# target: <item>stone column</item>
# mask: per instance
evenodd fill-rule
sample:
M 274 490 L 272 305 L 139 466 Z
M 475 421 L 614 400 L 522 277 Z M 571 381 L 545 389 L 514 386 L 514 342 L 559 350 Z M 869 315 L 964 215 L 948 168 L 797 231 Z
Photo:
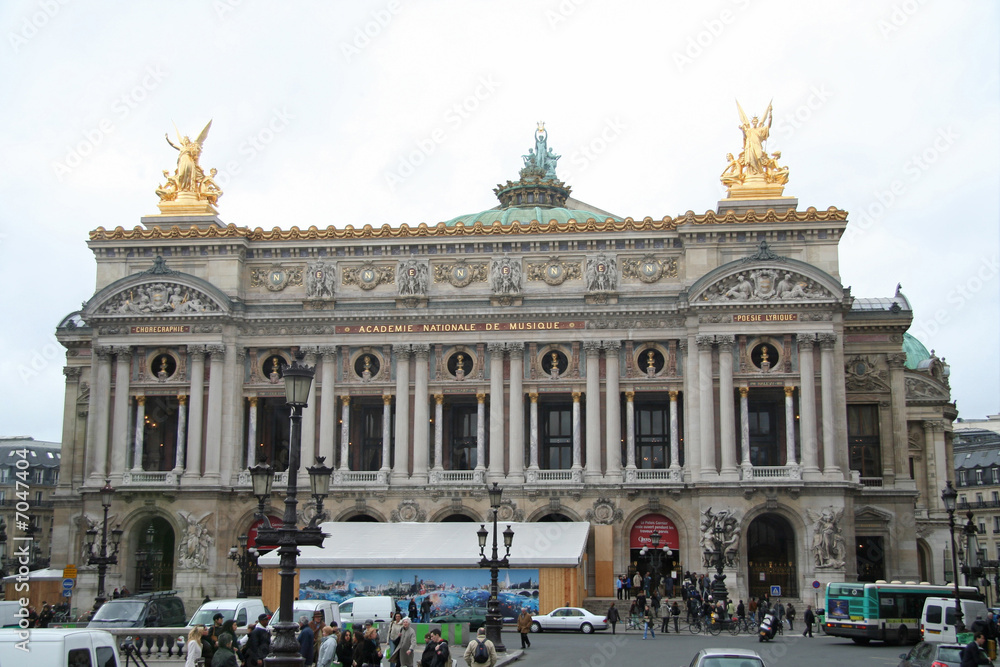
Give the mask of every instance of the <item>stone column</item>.
M 712 349 L 714 343 L 714 337 L 706 335 L 701 335 L 696 338 L 699 351 L 698 372 L 700 423 L 700 438 L 701 470 L 703 478 L 714 478 L 718 474 L 716 466 L 715 445 L 714 395 L 713 386 Z
M 336 444 L 335 439 L 336 405 L 337 400 L 335 385 L 336 361 L 336 346 L 321 346 L 319 350 L 321 363 L 320 380 L 319 414 L 320 418 L 319 431 L 319 454 L 324 457 L 328 465 L 333 468 L 337 467 L 335 455 Z M 389 457 L 383 457 L 387 463 Z
M 305 482 L 308 486 L 308 473 L 307 468 L 315 465 L 315 460 L 317 453 L 316 444 L 317 384 L 315 380 L 311 383 L 307 401 L 307 406 L 302 409 L 301 436 L 300 472 L 305 474 Z M 310 351 L 305 354 L 304 363 L 315 368 L 317 361 L 316 352 Z
M 626 479 L 629 481 L 634 481 L 634 471 L 636 470 L 635 431 L 634 391 L 628 390 L 625 391 L 626 405 Z
M 486 428 L 485 417 L 485 405 L 486 393 L 477 393 L 477 438 L 476 461 L 475 471 L 485 471 L 486 467 L 485 462 Z M 477 481 L 481 481 L 486 477 L 477 475 Z
M 178 476 L 183 472 L 185 461 L 185 457 L 187 430 L 187 396 L 183 394 L 177 395 L 178 403 L 178 418 L 175 454 L 175 465 L 173 471 Z
M 190 385 L 190 406 L 188 422 L 187 445 L 187 458 L 185 466 L 183 481 L 195 483 L 201 478 L 203 437 L 204 379 L 205 351 L 204 347 L 188 346 Z
M 539 432 L 538 413 L 538 392 L 529 392 L 530 410 L 529 439 L 529 469 L 534 470 L 539 470 L 539 448 L 538 436 Z
M 895 473 L 892 483 L 898 488 L 916 489 L 915 482 L 909 476 L 906 418 L 905 373 L 904 365 L 906 357 L 905 353 L 887 354 L 891 392 L 892 440 L 882 436 L 882 443 L 892 442 L 901 444 L 893 448 L 894 455 L 893 462 Z M 888 481 L 883 479 L 884 484 Z
M 225 349 L 224 370 L 222 399 L 220 448 L 215 453 L 216 468 L 221 482 L 224 486 L 234 484 L 233 469 L 236 459 L 241 458 L 240 453 L 243 441 L 242 398 L 242 388 L 246 354 L 245 348 L 237 348 L 235 344 L 226 344 Z M 311 455 L 304 453 L 304 458 Z
M 225 379 L 225 347 L 221 345 L 207 345 L 206 350 L 211 355 L 210 368 L 205 449 L 204 461 L 205 465 L 204 480 L 210 483 L 216 483 L 220 482 L 219 457 L 219 452 L 222 445 L 222 429 L 223 387 Z
M 429 367 L 429 346 L 425 344 L 413 344 L 415 360 L 414 411 L 413 419 L 414 429 L 414 449 L 413 476 L 418 483 L 426 483 L 428 479 L 429 439 L 430 413 L 428 385 Z
M 504 392 L 503 359 L 504 343 L 492 342 L 487 345 L 490 355 L 490 424 L 489 447 L 489 479 L 500 481 L 504 474 Z
M 599 341 L 584 341 L 584 345 L 586 357 L 586 396 L 587 405 L 586 428 L 586 480 L 591 482 L 599 480 L 602 476 L 600 418 L 600 377 L 599 366 L 601 345 Z
M 603 345 L 605 352 L 605 396 L 606 406 L 605 410 L 606 446 L 606 475 L 613 481 L 619 480 L 622 471 L 621 450 L 621 422 L 620 383 L 620 365 L 619 352 L 621 344 L 621 340 L 604 340 Z
M 341 395 L 341 422 L 340 445 L 340 471 L 350 471 L 350 405 L 351 397 L 348 395 Z
M 87 447 L 86 454 L 88 481 L 89 486 L 103 487 L 107 470 L 109 421 L 110 415 L 110 379 L 111 371 L 110 362 L 111 346 L 96 345 L 93 349 L 91 378 L 92 382 L 89 404 L 87 431 Z
M 798 462 L 796 457 L 795 446 L 795 419 L 794 400 L 793 395 L 794 391 L 794 387 L 790 386 L 784 386 L 785 402 L 786 440 L 786 466 L 797 466 Z
M 678 417 L 678 391 L 672 390 L 669 391 L 670 407 L 669 413 L 670 425 L 670 455 L 671 461 L 670 468 L 674 470 L 680 470 L 679 455 L 679 440 Z
M 509 411 L 509 457 L 507 480 L 519 484 L 524 482 L 524 406 L 523 379 L 524 344 L 520 342 L 509 342 L 507 347 L 510 358 L 510 388 Z
M 387 473 L 390 469 L 390 450 L 392 431 L 391 432 L 392 402 L 392 396 L 389 394 L 383 394 L 382 441 L 382 460 L 380 468 L 380 472 Z
M 745 468 L 752 467 L 750 455 L 749 430 L 748 395 L 749 391 L 749 387 L 739 386 L 740 400 L 740 417 L 741 439 L 741 465 Z
M 684 455 L 685 461 L 684 468 L 687 480 L 694 481 L 700 480 L 701 474 L 699 393 L 698 380 L 698 361 L 696 353 L 696 337 L 692 334 L 685 339 L 679 340 L 679 348 L 683 356 L 683 373 L 684 443 Z
M 395 454 L 391 480 L 399 482 L 409 478 L 409 431 L 410 421 L 409 416 L 410 392 L 409 369 L 411 352 L 409 344 L 393 345 L 393 353 L 396 358 L 396 391 L 395 414 Z
M 257 440 L 258 396 L 251 396 L 247 398 L 248 402 L 248 425 L 246 449 L 246 458 L 248 467 L 256 465 Z
M 573 444 L 572 457 L 572 470 L 577 471 L 582 469 L 581 414 L 581 407 L 580 405 L 581 393 L 574 391 L 572 394 L 573 405 L 572 406 L 572 440 Z
M 79 393 L 79 385 L 83 367 L 75 367 L 67 366 L 62 369 L 66 380 L 64 391 L 64 402 L 62 431 L 61 472 L 58 484 L 59 488 L 68 491 L 74 486 L 75 474 L 81 452 L 81 442 L 76 438 L 77 414 L 77 400 Z
M 836 460 L 838 445 L 835 433 L 835 426 L 837 417 L 834 412 L 834 388 L 836 380 L 834 376 L 834 350 L 837 339 L 836 333 L 824 333 L 819 335 L 821 354 L 821 397 L 823 446 L 824 450 L 823 461 L 823 472 L 825 476 L 839 479 L 843 479 L 843 473 L 838 467 Z M 845 413 L 840 419 L 847 418 Z
M 137 472 L 142 470 L 142 457 L 144 442 L 145 396 L 139 394 L 136 398 L 136 413 L 134 433 L 133 458 L 132 471 Z
M 716 337 L 719 345 L 720 390 L 719 388 L 720 418 L 721 475 L 722 479 L 737 480 L 738 476 L 736 465 L 735 411 L 734 398 L 733 365 L 733 346 L 736 339 L 731 335 L 721 335 Z
M 939 477 L 939 471 L 947 471 L 946 462 L 946 451 L 943 440 L 939 443 L 936 435 L 943 432 L 941 426 L 932 421 L 923 421 L 924 435 L 924 453 L 926 464 L 926 469 L 928 496 L 926 504 L 929 510 L 943 510 L 940 494 L 936 491 L 943 488 L 947 480 L 945 476 Z
M 814 343 L 812 335 L 807 334 L 798 336 L 798 346 L 801 383 L 800 394 L 800 411 L 803 475 L 819 473 L 816 423 L 815 380 L 814 359 L 813 355 Z
M 129 430 L 129 417 L 130 407 L 129 384 L 132 353 L 129 346 L 116 346 L 114 350 L 116 354 L 114 409 L 111 436 L 111 459 L 110 463 L 112 484 L 121 483 L 121 476 L 126 466 L 127 449 Z
M 439 393 L 434 396 L 435 404 L 434 454 L 433 470 L 443 470 L 443 409 L 444 395 Z

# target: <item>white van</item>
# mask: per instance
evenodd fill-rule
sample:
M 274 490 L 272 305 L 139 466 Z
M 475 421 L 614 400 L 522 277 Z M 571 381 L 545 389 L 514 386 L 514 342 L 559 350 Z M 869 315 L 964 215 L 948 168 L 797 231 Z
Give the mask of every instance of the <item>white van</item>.
M 11 667 L 29 664 L 48 667 L 75 667 L 79 665 L 89 665 L 95 667 L 119 667 L 122 663 L 112 635 L 105 630 L 82 629 L 34 629 L 22 633 L 29 636 L 26 640 L 21 632 L 9 630 L 0 633 L 0 667 Z M 28 653 L 18 647 L 19 643 L 27 641 Z
M 329 625 L 335 622 L 341 627 L 343 627 L 339 608 L 336 602 L 325 600 L 310 599 L 312 600 L 294 600 L 292 620 L 298 623 L 300 616 L 305 616 L 311 621 L 316 611 L 321 611 L 323 614 L 324 622 Z M 279 621 L 280 607 L 273 614 L 267 627 L 270 628 Z
M 350 598 L 341 603 L 339 607 L 341 617 L 348 623 L 363 623 L 368 620 L 384 623 L 392 620 L 393 615 L 396 610 L 393 598 L 389 596 L 362 596 Z
M 216 613 L 222 613 L 224 620 L 235 620 L 238 628 L 244 628 L 251 622 L 255 622 L 260 614 L 267 613 L 261 598 L 234 598 L 226 599 L 212 600 L 201 605 L 188 622 L 187 629 L 200 624 L 208 627 L 213 624 L 213 618 Z
M 18 613 L 22 608 L 20 602 L 16 601 L 0 601 L 0 628 L 14 628 L 19 627 L 19 622 L 21 618 Z
M 925 601 L 921 616 L 920 626 L 924 641 L 953 643 L 957 641 L 955 626 L 956 614 L 955 598 L 928 597 Z M 963 622 L 966 628 L 970 628 L 977 618 L 986 620 L 988 611 L 984 603 L 979 601 L 962 599 L 961 604 L 963 616 Z

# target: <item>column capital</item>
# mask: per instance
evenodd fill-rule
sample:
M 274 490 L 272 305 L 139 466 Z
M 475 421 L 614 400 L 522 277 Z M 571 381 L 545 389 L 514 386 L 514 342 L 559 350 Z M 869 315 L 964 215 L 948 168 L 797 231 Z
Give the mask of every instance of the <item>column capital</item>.
M 221 344 L 210 344 L 205 346 L 205 351 L 209 354 L 214 358 L 217 357 L 221 359 L 225 354 L 225 346 Z
M 177 399 L 180 406 L 183 406 L 187 404 L 187 399 L 188 399 L 187 395 L 183 394 L 179 394 L 178 396 L 177 394 Z
M 488 351 L 492 354 L 498 354 L 502 355 L 505 349 L 505 344 L 502 342 L 497 342 L 496 341 L 487 343 L 487 347 Z
M 672 402 L 676 402 L 678 398 L 679 392 L 680 391 L 675 390 L 671 390 L 668 392 L 671 403 Z
M 485 403 L 486 395 L 486 394 L 481 392 L 476 394 L 477 403 Z
M 906 359 L 905 353 L 894 353 L 886 355 L 887 362 L 890 369 L 900 369 L 904 367 Z
M 615 339 L 611 340 L 606 340 L 602 341 L 602 347 L 607 351 L 618 351 L 621 347 L 621 340 Z
M 63 368 L 64 376 L 71 381 L 78 381 L 81 375 L 82 370 L 81 367 L 71 366 L 67 366 Z
M 505 345 L 512 358 L 523 358 L 524 350 L 524 342 L 509 342 Z
M 350 404 L 351 400 L 351 396 L 349 395 L 343 395 L 339 398 L 341 398 L 341 402 L 344 407 L 348 407 Z
M 146 397 L 145 395 L 137 395 L 136 397 L 135 395 L 136 404 L 139 405 L 145 405 Z
M 835 347 L 838 337 L 835 333 L 827 332 L 818 334 L 818 339 L 822 350 L 831 350 Z
M 749 393 L 749 387 L 745 386 L 741 386 L 737 389 L 739 389 L 739 393 L 742 399 L 743 398 L 747 398 Z
M 391 394 L 384 394 L 382 397 L 384 406 L 388 406 L 391 405 L 393 397 Z
M 574 403 L 578 403 L 580 402 L 582 393 L 578 391 L 574 391 L 573 393 L 572 391 L 572 399 Z
M 588 356 L 599 354 L 602 345 L 601 341 L 593 340 L 583 340 L 583 346 Z
M 715 344 L 715 340 L 714 336 L 708 335 L 698 335 L 696 338 L 696 343 L 700 350 L 705 351 L 710 351 L 714 344 Z
M 127 345 L 114 345 L 113 350 L 114 354 L 123 360 L 130 359 L 132 354 L 132 347 Z
M 205 346 L 201 345 L 188 345 L 187 348 L 188 355 L 193 359 L 203 359 L 206 352 Z
M 411 348 L 409 344 L 395 344 L 392 346 L 393 354 L 401 360 L 405 360 L 409 358 L 412 352 Z
M 256 396 L 248 396 L 247 399 L 251 407 L 256 407 L 258 403 L 258 397 Z
M 99 361 L 107 361 L 112 353 L 112 347 L 108 345 L 95 345 L 93 348 L 93 354 L 97 357 Z
M 627 402 L 633 402 L 635 394 L 635 392 L 631 390 L 629 390 L 624 392 L 625 397 Z
M 727 334 L 717 335 L 715 338 L 721 349 L 725 346 L 730 346 L 734 345 L 735 341 L 735 335 Z
M 538 400 L 539 394 L 536 392 L 529 392 L 528 396 L 531 403 L 536 404 Z
M 412 344 L 413 355 L 419 360 L 426 360 L 429 355 L 430 348 L 429 344 L 424 343 Z
M 689 346 L 687 338 L 682 338 L 677 341 L 678 349 L 686 353 L 688 350 Z
M 813 351 L 815 340 L 814 338 L 815 334 L 797 334 L 796 339 L 796 343 L 800 352 Z
M 318 353 L 322 355 L 324 358 L 331 357 L 336 354 L 338 346 L 334 345 L 322 345 L 317 348 Z
M 435 403 L 438 405 L 443 405 L 444 401 L 444 395 L 440 393 L 434 395 Z
M 784 386 L 783 388 L 786 398 L 790 398 L 793 396 L 795 388 L 794 386 Z

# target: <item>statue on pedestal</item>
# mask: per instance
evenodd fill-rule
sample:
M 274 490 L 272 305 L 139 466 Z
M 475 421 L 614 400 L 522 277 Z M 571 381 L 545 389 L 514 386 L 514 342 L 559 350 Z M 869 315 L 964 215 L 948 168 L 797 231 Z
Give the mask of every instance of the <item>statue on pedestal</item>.
M 178 151 L 177 165 L 173 174 L 163 171 L 167 182 L 154 190 L 160 199 L 159 208 L 163 214 L 215 214 L 214 206 L 223 193 L 214 179 L 217 173 L 216 169 L 210 169 L 210 175 L 206 175 L 199 163 L 203 143 L 207 138 L 212 122 L 210 121 L 193 141 L 186 135 L 182 135 L 177 128 L 177 143 L 172 142 L 167 133 L 165 136 L 167 143 Z
M 720 176 L 721 183 L 729 189 L 729 198 L 769 198 L 782 196 L 784 186 L 788 181 L 788 168 L 777 164 L 782 154 L 777 151 L 769 154 L 765 147 L 773 120 L 772 104 L 769 104 L 762 118 L 755 116 L 749 119 L 737 100 L 737 105 L 740 117 L 740 129 L 743 136 L 742 150 L 735 159 L 732 153 L 726 154 L 727 166 Z

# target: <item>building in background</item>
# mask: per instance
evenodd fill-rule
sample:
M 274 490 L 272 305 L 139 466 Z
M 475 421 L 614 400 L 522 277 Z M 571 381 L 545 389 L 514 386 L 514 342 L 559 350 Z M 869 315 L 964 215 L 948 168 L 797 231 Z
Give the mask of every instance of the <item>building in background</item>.
M 61 457 L 61 443 L 41 442 L 27 436 L 0 437 L 0 517 L 5 527 L 6 541 L 0 543 L 0 565 L 7 574 L 14 574 L 19 566 L 22 553 L 27 559 L 31 570 L 48 567 L 52 546 L 53 522 L 53 494 L 59 481 Z M 30 536 L 30 540 L 18 539 Z
M 517 179 L 495 187 L 499 206 L 434 224 L 375 226 L 330 215 L 329 227 L 301 229 L 277 219 L 256 230 L 223 223 L 215 213 L 220 192 L 198 164 L 202 135 L 160 189 L 160 212 L 133 228 L 96 229 L 88 241 L 98 267 L 95 294 L 56 329 L 67 351 L 64 444 L 67 465 L 57 493 L 56 564 L 79 559 L 85 529 L 101 516 L 98 491 L 108 478 L 118 491 L 111 514 L 125 531 L 120 562 L 108 586 L 178 588 L 190 602 L 235 594 L 238 575 L 225 556 L 241 534 L 256 535 L 255 505 L 246 468 L 263 455 L 279 472 L 270 514 L 279 517 L 290 440 L 281 373 L 297 353 L 317 371 L 302 429 L 304 467 L 320 455 L 336 469 L 326 507 L 333 521 L 484 521 L 490 512 L 484 486 L 495 481 L 505 487 L 501 521 L 588 521 L 593 528 L 584 561 L 587 596 L 613 596 L 615 576 L 655 566 L 648 550 L 656 533 L 665 547 L 656 575 L 706 571 L 721 558 L 731 587 L 743 598 L 781 588 L 782 596 L 815 602 L 813 582 L 888 579 L 943 581 L 948 530 L 940 492 L 951 472 L 952 405 L 947 366 L 907 334 L 914 312 L 901 290 L 878 298 L 856 298 L 840 280 L 838 245 L 848 223 L 846 210 L 799 206 L 783 193 L 789 170 L 763 149 L 770 109 L 762 121 L 743 119 L 745 143 L 721 176 L 729 194 L 710 212 L 658 219 L 621 217 L 575 199 L 556 173 L 557 159 L 541 126 Z
M 954 430 L 954 464 L 958 497 L 956 520 L 956 537 L 960 564 L 985 567 L 986 587 L 992 586 L 998 589 L 993 593 L 1000 599 L 1000 521 L 1000 433 L 986 428 L 964 428 Z

